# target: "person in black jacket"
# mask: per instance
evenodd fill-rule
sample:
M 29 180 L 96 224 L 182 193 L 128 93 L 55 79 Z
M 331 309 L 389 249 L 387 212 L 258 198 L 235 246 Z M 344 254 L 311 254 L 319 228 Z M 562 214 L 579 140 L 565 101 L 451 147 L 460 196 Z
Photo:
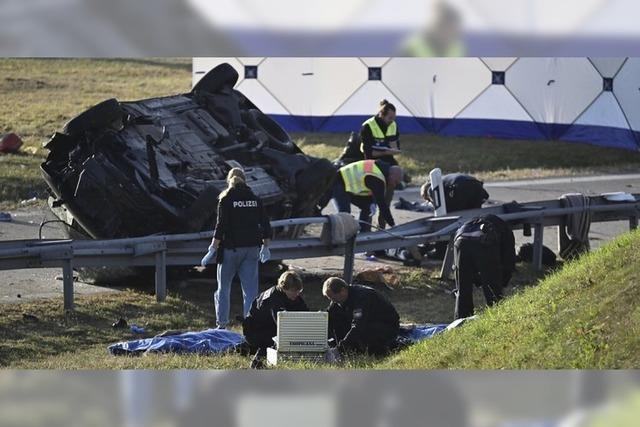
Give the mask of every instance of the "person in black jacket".
M 442 176 L 442 181 L 445 203 L 447 212 L 452 212 L 471 209 L 479 209 L 489 197 L 489 195 L 483 186 L 483 182 L 469 175 L 458 173 L 453 173 Z M 437 242 L 432 246 L 436 249 L 428 254 L 430 258 L 437 259 L 443 259 L 449 242 Z M 433 202 L 431 184 L 428 180 L 421 188 L 421 195 L 423 199 L 429 202 Z
M 265 252 L 270 240 L 271 232 L 269 220 L 261 202 L 246 184 L 244 172 L 238 168 L 232 168 L 227 176 L 228 188 L 220 195 L 217 214 L 217 221 L 212 245 L 218 256 L 217 273 L 218 288 L 214 297 L 216 316 L 216 321 L 218 328 L 226 328 L 229 320 L 230 302 L 230 289 L 233 278 L 237 273 L 240 279 L 243 293 L 243 316 L 247 315 L 258 290 L 258 264 L 260 252 Z M 259 250 L 261 243 L 264 250 Z
M 328 309 L 329 315 L 329 337 L 335 339 L 338 351 L 342 353 L 346 352 L 367 353 L 374 355 L 386 355 L 393 347 L 399 332 L 399 315 L 391 303 L 385 296 L 373 289 L 365 286 L 353 285 L 349 286 L 345 281 L 336 277 L 326 279 L 323 285 L 323 295 L 331 301 Z
M 481 208 L 483 203 L 489 198 L 489 195 L 483 186 L 483 182 L 469 175 L 458 173 L 453 173 L 442 176 L 442 181 L 445 197 L 445 201 L 447 212 L 453 212 L 462 210 L 475 209 Z M 430 181 L 421 186 L 421 195 L 423 199 L 432 202 L 431 187 Z
M 303 288 L 303 284 L 299 275 L 292 271 L 286 271 L 279 277 L 277 285 L 270 288 L 261 293 L 253 302 L 248 314 L 243 323 L 243 332 L 252 352 L 257 352 L 256 356 L 266 356 L 266 348 L 273 346 L 273 338 L 277 333 L 277 314 L 281 311 L 305 311 L 309 310 L 301 295 Z
M 466 222 L 458 230 L 454 238 L 454 255 L 456 290 L 456 301 L 454 319 L 469 317 L 474 313 L 473 296 L 473 284 L 482 288 L 487 304 L 491 306 L 502 299 L 503 288 L 508 285 L 515 267 L 515 241 L 513 233 L 509 225 L 497 216 L 493 215 L 485 215 Z

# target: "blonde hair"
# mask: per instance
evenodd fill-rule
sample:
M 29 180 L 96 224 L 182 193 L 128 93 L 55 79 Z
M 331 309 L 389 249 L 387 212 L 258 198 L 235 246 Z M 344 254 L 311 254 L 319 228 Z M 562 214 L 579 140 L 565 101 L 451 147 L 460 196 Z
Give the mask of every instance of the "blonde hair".
M 294 290 L 298 291 L 302 289 L 303 285 L 301 277 L 294 271 L 287 271 L 282 273 L 278 280 L 276 287 L 277 289 L 282 291 L 289 290 Z
M 220 200 L 227 195 L 230 189 L 234 188 L 238 186 L 246 183 L 246 178 L 244 172 L 241 168 L 233 167 L 228 173 L 226 179 L 227 183 L 227 187 L 224 191 L 220 193 L 219 198 Z
M 344 280 L 338 277 L 332 277 L 325 280 L 323 284 L 323 290 L 322 288 L 323 295 L 327 296 L 327 291 L 330 290 L 332 294 L 340 293 L 343 289 L 347 289 L 348 285 Z

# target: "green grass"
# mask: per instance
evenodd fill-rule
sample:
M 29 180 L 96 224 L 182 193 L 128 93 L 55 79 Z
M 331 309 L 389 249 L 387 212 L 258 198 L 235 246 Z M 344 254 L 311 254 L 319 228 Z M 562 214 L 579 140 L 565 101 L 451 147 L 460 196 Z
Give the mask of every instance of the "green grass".
M 640 230 L 623 236 L 574 262 L 565 265 L 562 270 L 542 281 L 540 285 L 526 290 L 485 311 L 481 318 L 465 326 L 414 346 L 382 363 L 379 368 L 410 369 L 454 368 L 499 369 L 577 368 L 584 369 L 621 368 L 637 368 L 640 364 L 640 266 L 637 261 L 637 254 L 640 249 Z
M 107 346 L 115 342 L 138 338 L 126 329 L 113 329 L 110 325 L 120 317 L 145 328 L 149 337 L 167 330 L 203 330 L 215 324 L 211 299 L 213 281 L 208 279 L 194 281 L 190 286 L 175 292 L 162 304 L 156 303 L 153 295 L 139 291 L 125 291 L 121 293 L 76 297 L 76 312 L 65 315 L 62 309 L 62 297 L 0 306 L 0 366 L 15 368 L 46 369 L 127 369 L 131 368 L 164 369 L 186 368 L 199 369 L 242 369 L 248 366 L 250 358 L 236 354 L 212 356 L 174 355 L 150 355 L 142 357 L 115 357 L 107 354 Z M 398 272 L 400 283 L 391 291 L 379 286 L 377 288 L 388 295 L 396 306 L 403 322 L 428 323 L 446 323 L 452 320 L 454 300 L 449 292 L 453 284 L 435 279 L 436 267 L 424 271 L 403 269 Z M 321 280 L 317 277 L 307 277 L 305 281 L 304 297 L 311 309 L 320 310 L 327 306 L 327 301 L 321 294 Z M 362 369 L 374 367 L 379 361 L 373 358 L 361 357 L 346 360 L 341 368 L 348 369 L 355 368 Z M 528 268 L 520 266 L 515 283 L 515 289 L 533 281 L 535 276 Z M 240 312 L 241 293 L 237 285 L 232 294 L 232 316 Z M 290 369 L 313 369 L 319 366 L 307 363 L 286 363 L 281 368 Z M 22 319 L 24 313 L 35 315 L 40 321 L 34 322 Z M 476 296 L 478 306 L 483 307 L 482 297 L 479 291 Z M 240 325 L 232 322 L 232 330 L 240 331 Z
M 528 265 L 519 265 L 505 300 L 497 306 L 487 309 L 478 290 L 474 295 L 479 319 L 432 339 L 422 342 L 386 359 L 363 357 L 348 358 L 339 366 L 308 363 L 284 363 L 279 369 L 459 369 L 638 368 L 640 361 L 640 267 L 636 260 L 640 245 L 640 230 L 626 235 L 544 277 L 534 274 Z M 113 369 L 136 368 L 159 369 L 191 368 L 196 369 L 242 369 L 248 366 L 249 358 L 238 354 L 207 356 L 152 355 L 141 357 L 114 357 L 107 354 L 106 348 L 110 343 L 135 338 L 128 330 L 111 329 L 110 324 L 120 316 L 146 328 L 148 337 L 166 330 L 201 330 L 213 324 L 212 291 L 206 279 L 174 293 L 165 303 L 157 304 L 151 294 L 127 291 L 114 295 L 78 297 L 76 313 L 64 315 L 60 298 L 0 306 L 0 366 L 16 368 L 87 369 Z M 451 321 L 454 301 L 449 292 L 453 284 L 435 279 L 437 267 L 420 270 L 398 270 L 399 282 L 391 291 L 377 287 L 387 294 L 399 311 L 403 323 L 446 323 Z M 320 294 L 320 279 L 305 278 L 305 298 L 312 310 L 324 309 L 326 301 Z M 236 287 L 232 296 L 232 314 L 240 311 L 241 292 Z M 35 322 L 22 319 L 24 313 L 35 314 L 41 321 Z
M 415 177 L 425 177 L 432 168 L 439 167 L 444 173 L 463 172 L 474 174 L 484 181 L 496 180 L 583 175 L 598 173 L 614 173 L 637 172 L 640 165 L 640 153 L 585 144 L 580 144 L 557 141 L 535 141 L 464 137 L 445 137 L 434 135 L 401 135 L 403 154 L 398 157 L 399 162 Z M 339 156 L 346 143 L 347 135 L 335 134 L 293 134 L 295 140 L 307 154 L 333 159 Z

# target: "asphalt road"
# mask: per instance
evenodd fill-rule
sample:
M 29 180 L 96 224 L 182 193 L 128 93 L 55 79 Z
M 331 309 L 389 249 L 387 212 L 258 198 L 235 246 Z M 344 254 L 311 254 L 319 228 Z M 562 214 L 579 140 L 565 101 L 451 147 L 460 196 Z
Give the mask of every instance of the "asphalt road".
M 570 192 L 579 192 L 589 195 L 596 195 L 606 192 L 619 191 L 640 192 L 640 175 L 609 176 L 488 183 L 484 185 L 491 196 L 490 203 L 508 202 L 514 200 L 522 202 L 553 199 Z M 62 274 L 58 269 L 7 270 L 0 272 L 0 302 L 14 302 L 35 298 L 58 297 L 62 300 L 62 281 L 55 279 Z M 52 218 L 47 208 L 25 207 L 11 213 L 13 217 L 13 222 L 0 222 L 0 240 L 37 238 L 41 221 Z M 628 230 L 628 222 L 621 222 L 593 224 L 590 233 L 592 247 L 596 248 L 612 238 Z M 309 270 L 320 268 L 340 274 L 343 262 L 342 257 L 329 257 L 321 259 L 294 260 L 289 264 Z M 77 294 L 112 291 L 108 288 L 95 286 L 77 282 L 75 288 Z M 422 214 L 393 209 L 393 214 L 398 224 L 418 218 Z M 555 228 L 546 228 L 544 235 L 544 243 L 553 250 L 557 250 L 557 232 Z M 419 200 L 418 187 L 396 192 L 395 198 L 402 197 L 410 201 Z M 43 227 L 43 236 L 47 238 L 63 237 L 55 224 L 48 224 Z M 356 269 L 380 266 L 382 262 L 368 261 L 361 256 L 356 259 Z M 533 237 L 524 237 L 521 232 L 516 231 L 516 241 L 518 245 L 531 241 Z M 331 205 L 324 213 L 333 212 Z

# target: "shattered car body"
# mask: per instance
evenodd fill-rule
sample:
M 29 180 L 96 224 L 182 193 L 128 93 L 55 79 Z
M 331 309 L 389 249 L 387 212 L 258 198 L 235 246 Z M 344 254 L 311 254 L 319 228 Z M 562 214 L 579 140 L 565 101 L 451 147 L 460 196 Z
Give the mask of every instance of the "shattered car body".
M 247 183 L 263 203 L 271 219 L 310 216 L 317 212 L 317 203 L 335 179 L 335 170 L 328 160 L 315 158 L 305 155 L 278 124 L 259 110 L 250 100 L 233 88 L 238 78 L 237 72 L 228 64 L 223 64 L 208 72 L 190 93 L 131 102 L 121 102 L 111 99 L 98 104 L 71 120 L 44 145 L 50 152 L 41 169 L 52 194 L 49 202 L 53 211 L 68 227 L 69 234 L 74 237 L 103 238 L 131 237 L 160 233 L 178 233 L 211 230 L 215 220 L 218 196 L 226 187 L 225 177 L 232 167 L 243 167 L 247 178 Z M 299 227 L 279 231 L 281 237 L 295 238 L 302 231 Z

